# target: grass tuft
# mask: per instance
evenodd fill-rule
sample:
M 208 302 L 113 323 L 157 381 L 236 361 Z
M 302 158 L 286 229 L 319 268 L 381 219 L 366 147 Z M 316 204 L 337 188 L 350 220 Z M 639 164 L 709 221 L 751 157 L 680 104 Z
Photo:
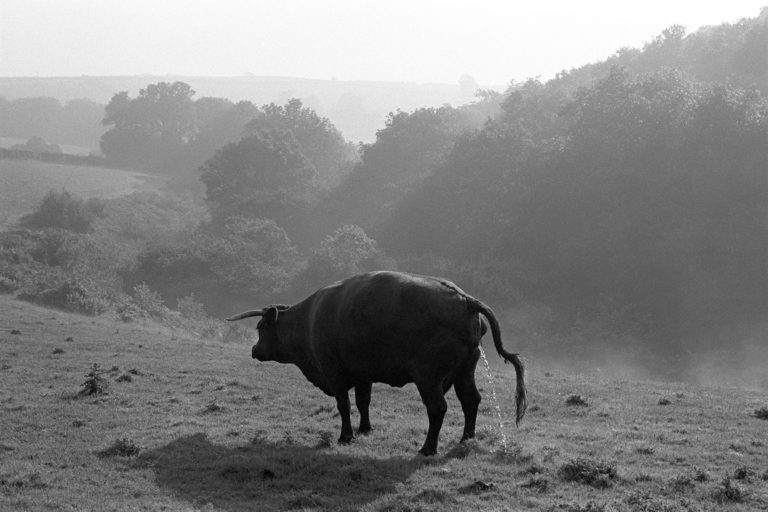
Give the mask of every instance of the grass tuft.
M 759 419 L 768 420 L 768 407 L 763 407 L 761 408 L 755 409 L 754 414 L 755 417 Z
M 226 409 L 224 407 L 216 403 L 215 399 L 208 403 L 204 409 L 203 408 L 202 414 L 210 414 L 222 412 Z
M 568 397 L 565 403 L 569 406 L 587 407 L 590 404 L 580 395 L 572 395 Z
M 666 406 L 671 404 L 671 402 L 669 399 L 663 398 L 658 401 L 658 405 L 662 406 Z
M 521 485 L 521 487 L 526 488 L 533 489 L 539 493 L 545 493 L 549 488 L 549 481 L 547 478 L 540 476 L 534 476 L 527 482 Z
M 730 477 L 726 476 L 713 494 L 713 499 L 721 504 L 726 503 L 739 503 L 744 501 L 749 494 L 739 486 L 731 481 Z
M 580 457 L 569 462 L 561 466 L 558 473 L 563 480 L 570 482 L 576 482 L 585 484 L 599 489 L 611 487 L 613 479 L 617 476 L 617 470 L 615 465 L 601 461 Z
M 685 493 L 691 491 L 695 488 L 695 484 L 693 480 L 689 476 L 685 475 L 679 475 L 671 480 L 671 485 L 676 493 Z
M 756 477 L 756 472 L 753 470 L 745 466 L 737 468 L 734 472 L 734 479 L 743 481 L 750 482 Z

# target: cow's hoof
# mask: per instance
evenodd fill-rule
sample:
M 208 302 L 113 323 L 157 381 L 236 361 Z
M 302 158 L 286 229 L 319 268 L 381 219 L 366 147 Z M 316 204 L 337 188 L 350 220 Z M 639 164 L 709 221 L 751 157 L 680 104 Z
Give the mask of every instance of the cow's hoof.
M 431 449 L 425 448 L 423 448 L 419 450 L 419 454 L 426 457 L 433 456 L 437 454 L 437 450 L 435 449 L 429 448 Z
M 464 443 L 464 442 L 469 440 L 474 439 L 475 435 L 473 434 L 471 435 L 465 434 L 461 437 L 460 442 L 460 443 Z
M 351 435 L 345 435 L 343 434 L 339 437 L 338 442 L 340 444 L 348 444 L 352 442 L 353 436 Z
M 366 429 L 366 427 L 360 427 L 357 431 L 357 433 L 363 435 L 367 435 L 371 433 L 372 429 L 369 425 Z

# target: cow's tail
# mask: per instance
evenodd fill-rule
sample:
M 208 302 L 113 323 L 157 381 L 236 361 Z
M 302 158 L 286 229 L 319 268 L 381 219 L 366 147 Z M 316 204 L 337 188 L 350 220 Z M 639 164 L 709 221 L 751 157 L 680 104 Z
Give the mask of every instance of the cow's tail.
M 516 372 L 516 425 L 522 420 L 527 407 L 527 394 L 524 379 L 524 365 L 517 354 L 506 351 L 502 343 L 499 324 L 491 308 L 479 301 L 470 297 L 467 297 L 470 303 L 475 310 L 483 315 L 488 321 L 491 331 L 495 348 L 500 357 L 507 363 L 511 363 L 514 367 Z

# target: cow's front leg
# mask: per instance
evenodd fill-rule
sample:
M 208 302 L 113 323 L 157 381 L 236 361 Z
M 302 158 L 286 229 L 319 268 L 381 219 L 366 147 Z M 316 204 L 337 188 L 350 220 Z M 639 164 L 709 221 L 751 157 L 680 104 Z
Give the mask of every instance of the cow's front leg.
M 351 407 L 348 393 L 346 390 L 342 392 L 338 392 L 335 396 L 337 403 L 337 407 L 342 421 L 341 434 L 337 442 L 345 444 L 351 442 L 353 434 L 351 423 L 350 412 Z
M 355 388 L 355 394 L 356 406 L 360 415 L 360 423 L 358 432 L 362 434 L 366 434 L 370 432 L 371 428 L 369 414 L 369 408 L 372 389 L 372 383 L 368 383 L 358 384 Z

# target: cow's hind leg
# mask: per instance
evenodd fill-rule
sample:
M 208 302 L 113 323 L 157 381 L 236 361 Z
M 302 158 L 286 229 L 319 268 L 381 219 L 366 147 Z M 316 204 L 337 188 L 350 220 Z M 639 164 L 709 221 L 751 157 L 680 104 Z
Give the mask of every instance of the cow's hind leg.
M 461 442 L 475 437 L 475 430 L 477 414 L 481 396 L 476 386 L 475 379 L 475 370 L 477 362 L 480 356 L 480 349 L 476 348 L 456 375 L 454 383 L 456 393 L 462 407 L 465 421 L 463 434 L 461 438 Z
M 355 396 L 356 406 L 360 415 L 360 423 L 358 432 L 362 434 L 366 434 L 370 432 L 371 428 L 369 414 L 369 410 L 372 388 L 372 383 L 369 382 L 356 385 L 355 388 Z
M 429 421 L 429 427 L 427 437 L 423 446 L 419 451 L 422 455 L 429 456 L 437 454 L 438 439 L 445 413 L 447 409 L 447 405 L 444 395 L 442 382 L 428 381 L 415 382 L 422 398 L 427 410 Z
M 353 437 L 353 433 L 351 425 L 350 411 L 351 407 L 347 389 L 342 392 L 337 392 L 335 396 L 337 403 L 337 407 L 342 420 L 341 433 L 338 442 L 343 444 L 351 442 Z

